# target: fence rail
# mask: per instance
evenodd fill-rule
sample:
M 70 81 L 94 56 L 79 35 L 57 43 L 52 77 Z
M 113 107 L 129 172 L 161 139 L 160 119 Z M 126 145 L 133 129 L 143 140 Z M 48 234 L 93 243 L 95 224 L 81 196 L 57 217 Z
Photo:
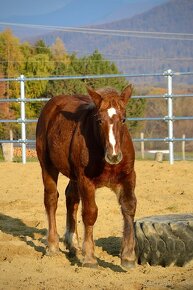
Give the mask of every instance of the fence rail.
M 15 81 L 20 82 L 20 97 L 16 98 L 17 99 L 0 98 L 0 103 L 11 103 L 13 102 L 20 103 L 20 118 L 16 120 L 14 119 L 1 119 L 0 123 L 17 123 L 21 124 L 21 139 L 15 140 L 0 140 L 0 143 L 17 143 L 22 144 L 22 161 L 24 165 L 26 162 L 26 145 L 30 143 L 35 143 L 35 140 L 30 140 L 26 139 L 26 123 L 36 123 L 38 119 L 26 119 L 25 112 L 25 103 L 36 102 L 44 102 L 49 100 L 51 98 L 37 98 L 31 99 L 25 97 L 25 82 L 30 81 L 37 81 L 50 80 L 55 81 L 59 80 L 82 79 L 90 79 L 127 77 L 131 78 L 138 77 L 163 77 L 167 78 L 167 92 L 163 95 L 150 95 L 142 96 L 144 95 L 136 96 L 131 97 L 134 99 L 144 98 L 145 99 L 157 99 L 161 98 L 167 100 L 167 116 L 159 117 L 147 117 L 141 118 L 135 117 L 131 118 L 127 118 L 127 120 L 134 121 L 164 121 L 168 123 L 168 136 L 164 138 L 134 138 L 133 141 L 137 142 L 160 141 L 168 143 L 169 155 L 169 160 L 170 164 L 174 164 L 174 142 L 179 141 L 193 141 L 193 137 L 191 138 L 174 138 L 173 129 L 173 122 L 177 120 L 193 120 L 193 116 L 177 116 L 177 117 L 173 115 L 173 99 L 181 97 L 193 97 L 193 94 L 173 94 L 173 86 L 172 81 L 174 76 L 193 76 L 193 72 L 174 72 L 170 69 L 161 73 L 137 74 L 115 74 L 95 75 L 73 76 L 32 77 L 28 77 L 28 78 L 23 75 L 17 78 L 0 78 L 0 82 Z

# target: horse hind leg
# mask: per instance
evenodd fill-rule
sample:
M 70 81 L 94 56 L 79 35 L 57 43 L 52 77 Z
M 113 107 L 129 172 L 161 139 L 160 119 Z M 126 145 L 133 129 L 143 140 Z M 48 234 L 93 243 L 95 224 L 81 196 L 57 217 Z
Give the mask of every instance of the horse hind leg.
M 47 241 L 48 245 L 47 254 L 50 255 L 57 253 L 59 250 L 59 237 L 57 232 L 56 219 L 56 213 L 58 201 L 59 194 L 57 190 L 58 171 L 50 167 L 48 171 L 44 168 L 42 168 L 42 174 L 44 186 L 44 203 L 47 215 L 48 221 L 48 234 Z
M 80 248 L 78 239 L 77 224 L 77 213 L 80 200 L 79 194 L 76 182 L 70 181 L 65 191 L 66 199 L 67 216 L 66 219 L 66 231 L 64 237 L 64 242 L 71 255 L 75 255 L 79 252 Z

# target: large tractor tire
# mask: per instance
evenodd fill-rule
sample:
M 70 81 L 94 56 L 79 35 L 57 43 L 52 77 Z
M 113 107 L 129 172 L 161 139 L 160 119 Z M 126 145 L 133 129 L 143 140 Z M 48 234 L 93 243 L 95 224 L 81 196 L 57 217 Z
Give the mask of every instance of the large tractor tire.
M 136 252 L 139 264 L 145 264 L 166 266 L 175 265 L 179 266 L 183 266 L 189 262 L 193 259 L 193 214 L 175 214 L 173 215 L 153 216 L 140 219 L 135 222 L 136 242 Z

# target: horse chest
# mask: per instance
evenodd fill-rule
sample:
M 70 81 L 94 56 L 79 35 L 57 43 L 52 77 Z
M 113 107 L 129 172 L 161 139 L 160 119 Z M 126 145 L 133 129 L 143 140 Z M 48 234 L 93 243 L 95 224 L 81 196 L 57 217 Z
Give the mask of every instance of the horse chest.
M 100 175 L 94 178 L 93 179 L 95 186 L 98 187 L 106 186 L 111 188 L 114 184 L 116 184 L 120 183 L 125 175 L 125 173 L 121 170 L 120 170 L 119 166 L 107 166 L 109 165 L 105 166 L 103 170 Z

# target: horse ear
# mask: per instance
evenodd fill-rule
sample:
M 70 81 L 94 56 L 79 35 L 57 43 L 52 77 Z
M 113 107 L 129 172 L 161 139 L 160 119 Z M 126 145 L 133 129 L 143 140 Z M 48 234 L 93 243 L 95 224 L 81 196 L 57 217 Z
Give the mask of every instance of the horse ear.
M 126 105 L 132 94 L 133 90 L 133 86 L 131 84 L 127 86 L 122 92 L 120 96 L 121 99 L 124 103 Z
M 101 101 L 102 98 L 101 95 L 96 92 L 96 91 L 89 87 L 87 87 L 87 91 L 88 93 L 91 97 L 97 108 L 98 106 L 99 108 Z

